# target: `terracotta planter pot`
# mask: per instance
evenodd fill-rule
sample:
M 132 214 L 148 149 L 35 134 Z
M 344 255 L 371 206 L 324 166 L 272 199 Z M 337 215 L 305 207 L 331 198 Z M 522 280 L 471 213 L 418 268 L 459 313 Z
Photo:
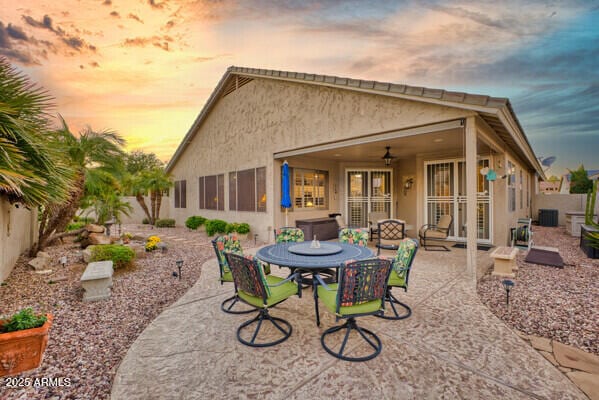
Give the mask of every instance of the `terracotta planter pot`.
M 12 375 L 39 367 L 42 361 L 44 352 L 48 341 L 48 333 L 52 324 L 53 316 L 47 313 L 47 320 L 45 324 L 40 327 L 36 328 L 0 334 L 0 377 L 5 376 Z

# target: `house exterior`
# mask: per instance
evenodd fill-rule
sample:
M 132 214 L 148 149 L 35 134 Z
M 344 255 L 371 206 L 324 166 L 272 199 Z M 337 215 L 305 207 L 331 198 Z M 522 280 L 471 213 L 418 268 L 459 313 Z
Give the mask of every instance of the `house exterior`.
M 19 203 L 11 204 L 5 196 L 0 195 L 0 282 L 3 282 L 8 277 L 20 255 L 30 248 L 34 244 L 38 237 L 37 209 L 28 209 Z
M 468 249 L 475 249 L 476 241 L 505 245 L 508 241 L 509 228 L 516 225 L 517 218 L 531 216 L 531 200 L 538 176 L 544 178 L 543 171 L 516 117 L 508 99 L 388 83 L 302 73 L 235 67 L 229 67 L 166 167 L 176 183 L 171 191 L 169 215 L 181 225 L 191 214 L 232 222 L 248 222 L 258 241 L 273 241 L 272 227 L 294 226 L 296 220 L 322 217 L 339 212 L 350 225 L 367 226 L 369 212 L 379 211 L 406 221 L 408 236 L 416 237 L 420 225 L 436 222 L 441 215 L 448 213 L 455 217 L 451 237 L 471 244 Z M 286 159 L 291 169 L 291 195 L 293 206 L 287 213 L 281 207 L 281 166 Z M 477 251 L 468 251 L 468 265 L 473 268 Z M 486 180 L 484 167 L 492 170 L 497 180 Z M 388 164 L 382 158 L 388 147 L 391 158 Z

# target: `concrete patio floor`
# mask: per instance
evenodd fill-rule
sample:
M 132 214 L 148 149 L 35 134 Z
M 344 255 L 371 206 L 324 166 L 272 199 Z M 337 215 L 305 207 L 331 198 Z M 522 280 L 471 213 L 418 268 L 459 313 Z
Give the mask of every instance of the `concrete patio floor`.
M 413 314 L 407 320 L 389 321 L 370 316 L 359 319 L 358 324 L 377 333 L 383 342 L 382 354 L 369 362 L 354 363 L 338 360 L 325 352 L 320 343 L 321 332 L 335 324 L 334 317 L 321 306 L 321 327 L 315 325 L 314 307 L 311 288 L 304 290 L 302 298 L 293 297 L 271 310 L 271 315 L 286 319 L 293 325 L 293 333 L 287 341 L 271 348 L 251 348 L 238 343 L 235 332 L 238 326 L 255 314 L 237 315 L 224 314 L 219 304 L 233 293 L 233 284 L 219 285 L 216 258 L 203 264 L 201 277 L 193 288 L 152 322 L 131 347 L 119 368 L 112 389 L 112 399 L 200 399 L 215 398 L 321 399 L 330 398 L 365 399 L 373 398 L 396 399 L 479 399 L 583 399 L 587 398 L 570 380 L 496 317 L 478 300 L 472 281 L 465 271 L 465 250 L 452 248 L 449 253 L 419 251 L 414 262 L 408 293 L 395 289 L 396 296 L 412 306 Z M 478 251 L 479 268 L 489 265 L 488 253 Z M 274 274 L 284 275 L 288 270 L 273 267 Z M 365 346 L 359 343 L 352 351 L 360 352 Z

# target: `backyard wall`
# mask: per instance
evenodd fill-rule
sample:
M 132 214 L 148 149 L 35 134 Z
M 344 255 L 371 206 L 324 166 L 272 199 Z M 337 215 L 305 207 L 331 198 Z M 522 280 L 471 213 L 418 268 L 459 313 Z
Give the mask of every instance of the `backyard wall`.
M 122 200 L 129 203 L 132 206 L 133 210 L 130 214 L 130 216 L 122 215 L 121 218 L 123 224 L 141 224 L 143 219 L 147 218 L 144 212 L 138 202 L 134 196 L 124 196 Z M 163 196 L 159 215 L 161 219 L 169 218 L 169 197 Z M 145 202 L 149 210 L 150 208 L 150 200 L 149 196 L 145 196 Z
M 5 280 L 13 269 L 15 263 L 20 255 L 29 249 L 37 237 L 37 210 L 29 211 L 20 204 L 18 208 L 3 198 L 0 198 L 0 282 Z
M 532 218 L 537 221 L 538 217 L 538 213 L 539 209 L 558 209 L 558 224 L 561 226 L 565 226 L 566 217 L 565 213 L 571 211 L 585 211 L 586 203 L 586 194 L 543 194 L 541 193 L 533 196 L 532 206 L 533 210 Z M 599 213 L 599 200 L 595 205 L 595 214 Z

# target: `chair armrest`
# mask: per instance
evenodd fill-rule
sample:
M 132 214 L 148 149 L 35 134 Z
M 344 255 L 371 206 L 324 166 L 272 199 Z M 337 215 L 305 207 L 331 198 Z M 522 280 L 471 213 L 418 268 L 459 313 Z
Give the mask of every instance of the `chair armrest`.
M 275 284 L 269 285 L 267 286 L 270 287 L 276 287 L 280 286 L 285 283 L 290 281 L 294 281 L 297 283 L 298 289 L 298 297 L 302 298 L 301 297 L 302 292 L 301 283 L 301 274 L 298 272 L 294 272 L 294 273 L 289 275 L 288 277 L 281 281 Z
M 314 276 L 318 282 L 318 284 L 322 286 L 328 291 L 332 291 L 335 289 L 330 288 L 324 281 L 320 276 L 320 275 L 316 273 Z

